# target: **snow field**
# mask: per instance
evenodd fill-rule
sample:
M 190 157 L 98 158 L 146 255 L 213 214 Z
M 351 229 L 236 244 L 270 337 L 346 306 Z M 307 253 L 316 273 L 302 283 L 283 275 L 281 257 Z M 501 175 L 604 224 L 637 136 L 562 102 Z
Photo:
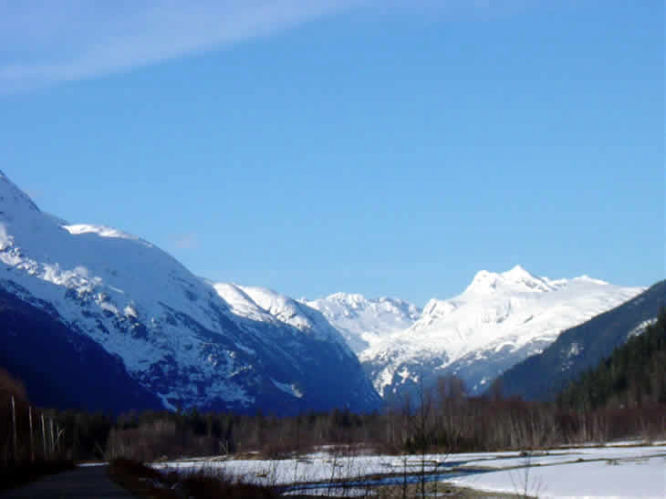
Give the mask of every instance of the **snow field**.
M 355 489 L 368 492 L 363 480 L 374 475 L 420 474 L 423 460 L 426 473 L 442 473 L 441 483 L 492 492 L 523 493 L 545 497 L 571 496 L 576 497 L 602 496 L 607 497 L 664 497 L 666 490 L 666 446 L 663 442 L 658 445 L 637 445 L 629 446 L 625 443 L 616 446 L 565 448 L 524 455 L 517 452 L 494 452 L 397 456 L 379 455 L 338 455 L 329 450 L 281 460 L 244 459 L 178 461 L 154 464 L 155 469 L 176 470 L 185 473 L 203 471 L 212 472 L 223 471 L 226 475 L 262 485 L 281 486 L 318 482 L 327 483 L 343 480 L 353 481 Z M 331 489 L 323 488 L 308 489 L 308 493 L 331 494 Z M 454 476 L 446 478 L 446 472 L 454 472 Z

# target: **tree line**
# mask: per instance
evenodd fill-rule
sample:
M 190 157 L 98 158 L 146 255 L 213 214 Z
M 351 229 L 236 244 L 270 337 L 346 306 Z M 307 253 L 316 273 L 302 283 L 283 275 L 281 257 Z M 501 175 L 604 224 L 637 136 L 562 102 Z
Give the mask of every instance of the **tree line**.
M 663 438 L 666 405 L 580 411 L 559 407 L 555 403 L 527 402 L 516 398 L 488 397 L 468 397 L 462 392 L 450 392 L 450 386 L 461 387 L 460 379 L 441 378 L 436 390 L 424 393 L 420 404 L 412 406 L 408 403 L 371 414 L 356 414 L 346 410 L 335 410 L 325 413 L 312 412 L 290 417 L 279 417 L 258 413 L 252 416 L 224 413 L 201 413 L 195 410 L 180 412 L 146 412 L 126 414 L 115 419 L 108 415 L 69 411 L 43 413 L 54 421 L 56 456 L 72 460 L 129 458 L 144 462 L 190 456 L 237 455 L 259 455 L 271 458 L 280 458 L 326 446 L 351 449 L 366 448 L 383 453 L 457 452 L 547 448 L 553 446 L 631 437 Z M 22 406 L 16 417 L 21 445 L 18 459 L 30 460 L 26 407 Z M 12 456 L 11 437 L 3 439 L 4 456 Z M 41 444 L 39 427 L 32 436 Z

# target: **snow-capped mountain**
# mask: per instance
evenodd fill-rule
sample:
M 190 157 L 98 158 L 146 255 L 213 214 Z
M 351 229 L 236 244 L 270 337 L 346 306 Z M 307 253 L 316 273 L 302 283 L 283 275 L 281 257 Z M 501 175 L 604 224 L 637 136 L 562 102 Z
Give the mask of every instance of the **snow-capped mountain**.
M 461 295 L 448 300 L 432 299 L 427 303 L 419 319 L 409 328 L 383 337 L 361 353 L 360 358 L 370 375 L 377 390 L 385 397 L 397 396 L 404 391 L 414 390 L 418 385 L 432 383 L 437 376 L 452 374 L 463 379 L 472 394 L 480 393 L 503 371 L 529 356 L 538 353 L 555 340 L 560 332 L 583 322 L 628 300 L 641 292 L 642 288 L 616 286 L 585 276 L 572 279 L 553 280 L 534 276 L 520 266 L 503 273 L 479 272 Z
M 235 315 L 265 323 L 286 324 L 299 330 L 304 334 L 319 340 L 339 344 L 343 350 L 347 350 L 347 344 L 337 329 L 332 326 L 320 312 L 306 305 L 291 298 L 266 288 L 239 285 L 228 283 L 214 283 L 213 286 L 218 294 L 226 301 Z
M 610 356 L 614 349 L 625 343 L 629 338 L 643 333 L 649 325 L 657 322 L 658 313 L 666 304 L 666 281 L 660 281 L 630 300 L 579 325 L 565 331 L 541 353 L 524 360 L 504 372 L 500 378 L 503 393 L 508 396 L 520 396 L 527 400 L 553 400 L 571 382 L 587 370 L 595 368 L 604 359 Z
M 480 271 L 462 294 L 449 300 L 432 299 L 423 309 L 396 298 L 367 299 L 361 295 L 338 293 L 316 300 L 295 300 L 268 289 L 212 282 L 196 277 L 172 257 L 147 241 L 112 228 L 87 224 L 70 224 L 43 212 L 0 172 L 0 292 L 14 312 L 12 325 L 34 307 L 65 327 L 51 327 L 42 316 L 37 323 L 59 335 L 52 343 L 71 358 L 79 351 L 91 351 L 137 394 L 135 400 L 160 400 L 165 407 L 199 407 L 254 412 L 257 408 L 283 413 L 345 406 L 353 410 L 372 410 L 381 403 L 375 389 L 388 398 L 411 390 L 442 375 L 455 374 L 463 379 L 472 393 L 480 393 L 503 371 L 547 347 L 564 331 L 631 299 L 643 289 L 616 286 L 587 277 L 555 280 L 534 276 L 519 266 L 503 273 Z M 15 326 L 2 329 L 6 348 L 24 348 Z M 39 347 L 34 335 L 41 327 L 31 326 L 28 344 Z
M 358 411 L 376 408 L 380 400 L 357 360 L 340 335 L 317 311 L 267 290 L 210 283 L 195 276 L 171 256 L 144 240 L 111 228 L 84 224 L 72 225 L 40 211 L 35 204 L 0 172 L 0 288 L 28 303 L 51 310 L 73 333 L 88 336 L 110 354 L 120 358 L 131 378 L 160 398 L 166 407 L 196 407 L 253 411 L 259 408 L 279 412 L 293 412 L 303 408 L 323 409 L 346 406 Z
M 375 344 L 382 338 L 408 328 L 419 318 L 421 311 L 417 306 L 400 299 L 383 297 L 376 299 L 369 299 L 359 294 L 336 293 L 326 297 L 310 301 L 306 300 L 300 300 L 305 304 L 321 312 L 331 324 L 340 331 L 350 347 L 358 354 L 362 354 L 366 349 Z

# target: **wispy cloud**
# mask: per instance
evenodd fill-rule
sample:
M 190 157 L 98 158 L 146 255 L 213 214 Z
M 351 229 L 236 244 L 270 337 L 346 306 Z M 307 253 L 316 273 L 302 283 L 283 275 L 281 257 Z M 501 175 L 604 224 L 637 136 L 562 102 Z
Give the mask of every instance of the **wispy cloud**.
M 360 0 L 116 0 L 108 2 L 91 2 L 87 0 L 0 0 L 0 93 L 11 93 L 64 81 L 78 80 L 121 71 L 186 55 L 227 46 L 248 39 L 268 35 L 364 2 Z
M 315 19 L 360 6 L 371 6 L 377 13 L 415 11 L 435 17 L 440 13 L 473 12 L 485 15 L 516 11 L 546 0 L 116 0 L 102 1 L 80 0 L 0 0 L 0 95 L 28 90 L 60 82 L 77 80 L 130 70 L 134 68 L 188 55 L 221 48 L 253 38 L 271 35 Z
M 185 233 L 171 236 L 172 246 L 176 248 L 181 250 L 186 249 L 196 249 L 199 245 L 199 241 L 197 235 L 193 233 Z

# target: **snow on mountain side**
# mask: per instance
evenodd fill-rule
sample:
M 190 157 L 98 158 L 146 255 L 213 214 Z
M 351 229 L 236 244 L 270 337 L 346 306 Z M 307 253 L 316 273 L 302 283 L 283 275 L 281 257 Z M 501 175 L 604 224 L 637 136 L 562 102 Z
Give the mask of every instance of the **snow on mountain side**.
M 419 318 L 421 310 L 416 306 L 401 299 L 383 297 L 376 299 L 369 299 L 359 294 L 336 293 L 326 297 L 310 301 L 302 300 L 308 306 L 320 311 L 332 325 L 340 331 L 351 348 L 358 354 L 362 352 L 385 336 L 408 328 Z
M 584 276 L 572 279 L 551 280 L 547 278 L 534 276 L 521 267 L 517 266 L 505 273 L 479 272 L 461 295 L 448 300 L 433 299 L 424 307 L 422 315 L 410 328 L 384 337 L 362 353 L 360 357 L 370 374 L 376 389 L 386 397 L 414 388 L 422 377 L 432 381 L 438 375 L 454 374 L 462 378 L 472 393 L 478 393 L 484 390 L 489 382 L 505 370 L 528 356 L 539 352 L 555 340 L 560 332 L 621 304 L 641 292 L 642 288 L 620 287 Z
M 428 382 L 443 374 L 455 374 L 465 380 L 472 393 L 479 393 L 501 372 L 551 344 L 560 332 L 633 298 L 641 289 L 616 286 L 587 277 L 555 280 L 535 276 L 518 266 L 504 273 L 479 272 L 461 295 L 448 300 L 431 300 L 422 310 L 406 301 L 390 298 L 368 299 L 360 295 L 339 293 L 313 301 L 291 299 L 268 289 L 205 281 L 195 276 L 170 255 L 138 237 L 108 227 L 86 224 L 70 224 L 44 213 L 0 172 L 0 291 L 15 297 L 19 308 L 33 306 L 47 311 L 72 334 L 72 342 L 84 335 L 121 363 L 132 383 L 163 401 L 165 407 L 196 407 L 254 412 L 258 408 L 281 413 L 346 406 L 353 410 L 372 410 L 381 402 L 372 384 L 387 398 L 415 388 L 423 380 Z M 359 354 L 362 366 L 351 350 Z
M 291 326 L 304 334 L 311 335 L 319 340 L 333 342 L 347 348 L 345 340 L 337 329 L 332 326 L 321 313 L 305 304 L 266 288 L 243 286 L 227 283 L 214 283 L 214 287 L 217 292 L 231 307 L 233 313 L 240 316 L 268 322 L 282 323 Z
M 91 225 L 70 225 L 40 211 L 35 204 L 0 172 L 0 287 L 29 303 L 48 304 L 74 333 L 86 335 L 111 354 L 119 356 L 131 377 L 163 400 L 166 406 L 213 408 L 253 411 L 258 408 L 290 413 L 303 408 L 322 409 L 347 406 L 359 410 L 377 407 L 378 398 L 353 354 L 342 344 L 336 331 L 313 310 L 278 295 L 246 288 L 235 290 L 238 296 L 229 294 L 229 304 L 219 288 L 193 275 L 171 256 L 144 240 L 107 227 Z M 345 372 L 347 384 L 336 381 L 334 373 Z M 295 387 L 291 397 L 281 389 L 282 385 Z M 250 297 L 240 310 L 243 295 Z
M 559 392 L 586 370 L 595 368 L 617 348 L 633 336 L 643 334 L 647 326 L 656 322 L 659 310 L 666 305 L 666 281 L 660 281 L 638 295 L 616 307 L 585 322 L 562 332 L 557 339 L 540 353 L 524 360 L 504 372 L 500 378 L 504 394 L 510 396 L 520 396 L 527 400 L 554 400 Z

